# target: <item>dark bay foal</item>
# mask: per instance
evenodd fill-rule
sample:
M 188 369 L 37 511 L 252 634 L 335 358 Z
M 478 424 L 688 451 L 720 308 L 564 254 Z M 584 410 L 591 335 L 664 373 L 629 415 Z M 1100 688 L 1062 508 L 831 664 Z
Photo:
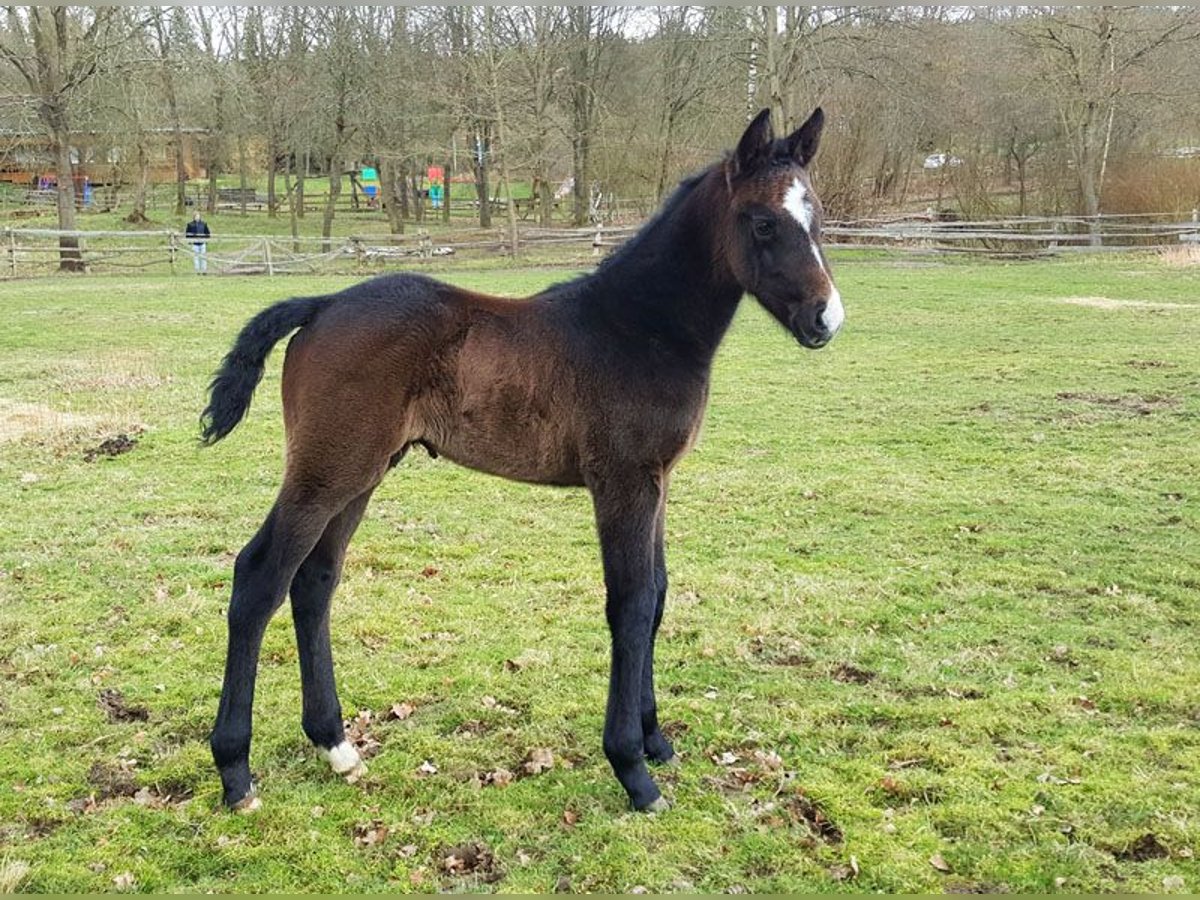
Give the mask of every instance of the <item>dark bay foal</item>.
M 288 460 L 279 496 L 258 532 L 237 556 L 228 620 L 229 638 L 223 689 L 210 743 L 229 807 L 256 807 L 249 765 L 252 707 L 258 658 L 266 623 L 290 592 L 302 679 L 304 731 L 338 774 L 357 774 L 363 764 L 346 738 L 334 681 L 328 615 L 347 547 L 377 484 L 414 444 L 471 468 L 526 482 L 586 487 L 592 494 L 602 556 L 613 657 L 602 747 L 635 809 L 659 810 L 666 806 L 645 762 L 672 762 L 675 752 L 658 727 L 653 674 L 654 644 L 667 590 L 664 519 L 669 474 L 695 440 L 705 407 L 712 359 L 744 292 L 749 292 L 807 348 L 823 347 L 843 324 L 842 303 L 820 248 L 821 209 L 807 172 L 822 130 L 819 109 L 795 133 L 776 140 L 766 110 L 749 125 L 733 155 L 683 183 L 657 216 L 594 273 L 520 301 L 471 293 L 412 273 L 380 277 L 331 296 L 294 299 L 274 305 L 249 320 L 215 376 L 204 418 L 203 439 L 210 444 L 226 436 L 244 416 L 272 345 L 297 328 L 288 346 L 281 380 Z

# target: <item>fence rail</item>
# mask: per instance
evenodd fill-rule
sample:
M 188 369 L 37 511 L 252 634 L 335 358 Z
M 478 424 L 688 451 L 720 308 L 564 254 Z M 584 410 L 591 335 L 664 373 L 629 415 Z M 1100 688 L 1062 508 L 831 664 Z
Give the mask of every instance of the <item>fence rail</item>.
M 637 227 L 540 228 L 520 227 L 514 249 L 505 228 L 457 230 L 445 236 L 432 236 L 423 231 L 403 235 L 369 234 L 330 238 L 251 235 L 222 235 L 209 238 L 203 264 L 210 273 L 279 275 L 368 270 L 401 261 L 414 263 L 443 258 L 482 259 L 504 255 L 558 254 L 577 262 L 600 255 L 630 238 Z M 1156 249 L 1200 243 L 1200 223 L 1163 216 L 1106 216 L 1102 217 L 1018 217 L 980 221 L 942 221 L 918 217 L 828 223 L 824 229 L 825 248 L 869 248 L 888 252 L 986 255 L 1004 257 Z M 87 271 L 151 270 L 176 273 L 196 270 L 201 264 L 191 245 L 174 231 L 73 231 L 9 227 L 0 232 L 0 276 L 16 277 L 57 270 L 64 245 L 78 245 L 73 252 Z

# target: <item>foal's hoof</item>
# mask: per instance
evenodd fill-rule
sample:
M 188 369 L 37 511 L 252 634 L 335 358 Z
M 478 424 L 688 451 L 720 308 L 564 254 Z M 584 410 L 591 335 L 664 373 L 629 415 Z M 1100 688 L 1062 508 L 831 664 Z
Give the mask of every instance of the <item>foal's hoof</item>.
M 332 748 L 318 747 L 318 755 L 329 763 L 334 773 L 343 776 L 348 783 L 353 784 L 366 774 L 367 768 L 355 748 L 348 741 L 344 741 Z
M 652 814 L 667 812 L 670 808 L 670 803 L 664 797 L 660 796 L 639 811 Z
M 243 815 L 249 815 L 258 811 L 262 805 L 261 800 L 256 794 L 252 787 L 250 792 L 230 806 L 231 811 Z

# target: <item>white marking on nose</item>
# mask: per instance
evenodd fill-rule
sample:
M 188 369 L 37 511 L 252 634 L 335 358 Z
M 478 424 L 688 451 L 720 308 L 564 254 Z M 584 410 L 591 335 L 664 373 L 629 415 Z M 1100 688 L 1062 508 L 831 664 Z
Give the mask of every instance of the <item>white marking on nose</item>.
M 827 301 L 826 306 L 821 316 L 822 324 L 832 337 L 840 330 L 845 319 L 845 314 L 839 291 L 835 285 L 830 282 L 831 293 Z
M 821 317 L 822 324 L 831 335 L 837 334 L 845 320 L 845 314 L 839 291 L 833 282 L 821 252 L 811 233 L 814 215 L 813 207 L 808 198 L 808 192 L 797 176 L 784 194 L 783 206 L 800 224 L 809 240 L 810 249 L 819 267 L 829 280 L 830 294 Z

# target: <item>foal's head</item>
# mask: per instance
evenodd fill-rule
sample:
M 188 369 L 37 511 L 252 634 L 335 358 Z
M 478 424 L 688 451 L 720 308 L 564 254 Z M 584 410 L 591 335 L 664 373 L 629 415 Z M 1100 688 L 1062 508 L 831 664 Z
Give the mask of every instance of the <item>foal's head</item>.
M 807 168 L 816 151 L 823 124 L 823 112 L 819 108 L 791 136 L 775 139 L 768 110 L 763 110 L 747 128 L 734 154 L 725 162 L 725 176 L 729 191 L 729 233 L 725 242 L 726 262 L 743 289 L 751 294 L 807 348 L 819 348 L 830 342 L 844 321 L 842 302 L 820 247 L 822 209 L 811 182 Z

